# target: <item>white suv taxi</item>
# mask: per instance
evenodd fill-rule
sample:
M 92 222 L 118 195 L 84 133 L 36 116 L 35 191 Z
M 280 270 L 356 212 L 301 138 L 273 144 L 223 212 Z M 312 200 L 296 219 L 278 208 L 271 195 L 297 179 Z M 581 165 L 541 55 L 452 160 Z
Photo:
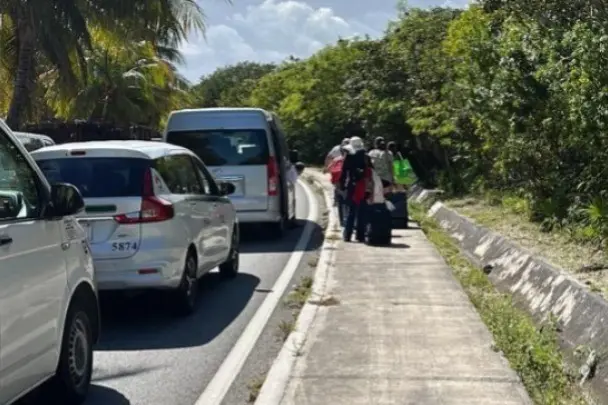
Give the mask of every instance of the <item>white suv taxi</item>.
M 239 229 L 234 207 L 227 196 L 234 191 L 234 184 L 216 181 L 199 158 L 187 149 L 161 142 L 141 141 L 95 141 L 91 142 L 69 143 L 38 149 L 31 154 L 49 181 L 67 182 L 79 188 L 86 204 L 85 211 L 76 217 L 87 230 L 95 265 L 99 290 L 120 290 L 155 289 L 168 290 L 174 298 L 175 309 L 182 315 L 189 315 L 195 308 L 198 289 L 197 279 L 217 266 L 222 275 L 230 278 L 237 275 L 239 264 Z
M 84 209 L 84 202 L 79 192 L 74 186 L 65 183 L 49 184 L 24 147 L 0 119 L 0 404 L 11 404 L 46 381 L 57 396 L 52 402 L 64 404 L 78 404 L 84 401 L 90 385 L 93 360 L 93 346 L 99 335 L 99 312 L 92 258 L 84 230 L 72 216 Z

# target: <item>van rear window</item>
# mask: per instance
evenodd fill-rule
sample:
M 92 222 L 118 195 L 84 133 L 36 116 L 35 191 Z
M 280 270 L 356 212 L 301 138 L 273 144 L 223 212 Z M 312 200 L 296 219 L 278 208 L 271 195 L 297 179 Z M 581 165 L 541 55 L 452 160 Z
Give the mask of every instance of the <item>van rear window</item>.
M 145 170 L 150 167 L 150 160 L 135 158 L 93 158 L 79 157 L 77 158 L 64 158 L 37 160 L 38 165 L 50 183 L 61 182 L 71 183 L 77 187 L 84 198 L 127 197 L 136 197 L 142 195 Z
M 260 129 L 244 130 L 212 130 L 190 131 L 175 131 L 167 133 L 167 142 L 187 148 L 193 152 L 208 166 L 216 166 L 233 165 L 237 166 L 250 165 L 266 165 L 269 157 L 269 151 L 266 131 Z

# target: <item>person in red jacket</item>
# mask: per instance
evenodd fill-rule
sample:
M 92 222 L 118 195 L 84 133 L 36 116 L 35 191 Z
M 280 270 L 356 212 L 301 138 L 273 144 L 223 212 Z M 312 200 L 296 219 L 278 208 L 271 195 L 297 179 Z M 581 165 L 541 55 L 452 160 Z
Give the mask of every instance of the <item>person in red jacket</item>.
M 343 164 L 345 158 L 348 152 L 342 147 L 340 156 L 336 157 L 328 164 L 327 169 L 329 173 L 331 178 L 331 182 L 334 186 L 334 204 L 338 209 L 339 220 L 340 226 L 344 226 L 345 210 L 345 200 L 343 195 L 339 189 L 339 185 L 342 172 Z

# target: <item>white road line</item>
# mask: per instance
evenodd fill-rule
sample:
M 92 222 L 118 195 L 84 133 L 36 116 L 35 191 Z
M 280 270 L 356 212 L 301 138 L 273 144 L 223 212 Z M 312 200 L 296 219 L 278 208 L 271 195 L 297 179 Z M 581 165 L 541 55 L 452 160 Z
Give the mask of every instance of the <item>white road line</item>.
M 276 281 L 271 291 L 263 302 L 214 376 L 194 405 L 220 405 L 255 345 L 264 328 L 288 287 L 296 271 L 311 238 L 315 223 L 318 217 L 318 202 L 310 189 L 303 181 L 298 180 L 307 195 L 309 210 L 308 221 L 296 246 L 281 274 Z

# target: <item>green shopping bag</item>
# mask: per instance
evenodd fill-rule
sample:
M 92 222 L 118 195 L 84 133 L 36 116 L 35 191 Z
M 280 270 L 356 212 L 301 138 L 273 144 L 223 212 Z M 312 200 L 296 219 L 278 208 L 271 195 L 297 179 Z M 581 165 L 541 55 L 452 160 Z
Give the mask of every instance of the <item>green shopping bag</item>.
M 417 179 L 408 159 L 402 158 L 398 160 L 394 160 L 393 165 L 394 177 L 397 184 L 409 186 L 415 183 Z

